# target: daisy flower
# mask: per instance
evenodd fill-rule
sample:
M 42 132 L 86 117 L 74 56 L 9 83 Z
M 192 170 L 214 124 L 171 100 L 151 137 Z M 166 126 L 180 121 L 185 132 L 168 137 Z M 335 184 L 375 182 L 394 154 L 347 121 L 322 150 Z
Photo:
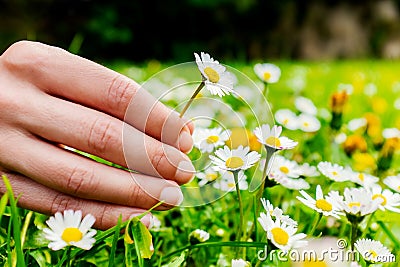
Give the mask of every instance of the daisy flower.
M 281 221 L 282 222 L 288 225 L 293 225 L 291 226 L 297 227 L 297 222 L 289 217 L 288 215 L 283 215 L 283 210 L 278 207 L 274 207 L 270 201 L 264 198 L 261 198 L 261 201 L 263 206 L 267 213 L 268 213 L 272 216 L 270 217 L 276 217 L 280 219 Z
M 212 95 L 217 95 L 221 97 L 230 94 L 233 90 L 233 85 L 234 81 L 233 77 L 231 73 L 227 72 L 225 67 L 221 65 L 218 61 L 213 59 L 209 54 L 202 52 L 200 56 L 196 53 L 194 53 L 195 59 L 196 59 L 196 63 L 203 77 L 203 80 L 207 89 L 209 90 Z
M 303 113 L 298 116 L 298 128 L 304 132 L 315 132 L 319 130 L 321 126 L 321 124 L 320 122 L 315 116 Z
M 86 250 L 90 250 L 96 240 L 92 237 L 96 234 L 96 230 L 90 229 L 93 225 L 96 219 L 91 214 L 87 214 L 82 221 L 82 213 L 80 210 L 76 211 L 70 210 L 65 210 L 63 214 L 58 212 L 47 220 L 46 223 L 49 227 L 44 229 L 43 230 L 46 239 L 50 241 L 48 247 L 53 250 L 59 250 L 67 246 L 75 246 Z
M 312 177 L 319 176 L 320 174 L 315 166 L 313 166 L 308 163 L 304 163 L 304 164 L 298 166 L 299 170 L 302 174 L 302 176 L 308 177 Z
M 386 185 L 390 188 L 395 191 L 400 192 L 400 175 L 396 175 L 398 176 L 389 176 L 384 179 L 383 182 Z
M 386 209 L 391 211 L 394 212 L 400 213 L 400 209 L 397 207 L 400 206 L 400 194 L 396 193 L 394 193 L 388 189 L 381 190 L 383 189 L 378 185 L 377 185 L 372 188 L 372 200 L 378 200 L 380 199 L 381 201 L 379 205 L 379 209 L 385 211 Z
M 283 175 L 288 177 L 297 178 L 302 174 L 301 170 L 298 165 L 296 161 L 289 160 L 284 157 L 280 155 L 275 155 L 275 157 L 270 160 L 268 169 L 270 170 L 269 176 L 272 177 Z M 260 164 L 261 167 L 264 164 Z
M 231 264 L 232 267 L 249 267 L 251 266 L 250 262 L 246 261 L 242 259 L 232 259 Z
M 201 173 L 196 174 L 196 176 L 199 180 L 198 182 L 198 186 L 202 187 L 208 183 L 215 181 L 219 176 L 219 173 L 213 168 L 210 167 L 206 169 L 205 168 L 204 172 L 199 172 Z
M 372 192 L 364 188 L 345 188 L 344 193 L 344 200 L 340 202 L 342 209 L 348 214 L 364 216 L 372 213 L 376 211 L 382 201 L 381 199 L 372 199 Z
M 308 189 L 310 188 L 310 184 L 308 182 L 301 178 L 291 178 L 286 176 L 280 175 L 272 177 L 272 178 L 275 182 L 283 186 L 288 189 L 295 190 L 303 190 Z
M 338 193 L 331 192 L 331 193 L 324 197 L 322 190 L 320 185 L 317 185 L 316 190 L 316 195 L 315 199 L 305 192 L 306 191 L 301 190 L 300 193 L 303 197 L 297 196 L 297 199 L 307 206 L 326 216 L 331 216 L 335 217 L 339 219 L 341 217 L 338 215 L 344 215 L 341 211 L 341 207 L 338 201 Z
M 191 244 L 194 244 L 204 242 L 208 240 L 210 236 L 208 232 L 205 231 L 200 229 L 197 229 L 193 231 L 189 234 L 189 239 Z
M 313 116 L 317 115 L 317 111 L 318 111 L 316 107 L 311 99 L 304 97 L 300 96 L 295 98 L 295 107 L 301 112 L 305 114 L 311 115 Z
M 348 171 L 341 166 L 337 164 L 333 164 L 329 162 L 323 161 L 325 162 L 320 162 L 317 166 L 318 170 L 325 176 L 330 179 L 334 181 L 341 182 L 349 180 L 350 178 Z
M 267 237 L 277 248 L 281 249 L 285 253 L 289 251 L 290 249 L 303 247 L 307 245 L 307 241 L 303 240 L 306 236 L 303 232 L 296 234 L 297 230 L 297 227 L 290 225 L 281 222 L 280 218 L 277 217 L 274 221 L 269 213 L 264 213 L 262 212 L 258 218 L 258 220 L 265 232 L 266 230 Z
M 365 239 L 360 239 L 356 241 L 355 246 L 357 250 L 366 261 L 371 262 L 393 262 L 395 261 L 395 257 L 381 242 L 374 240 L 363 238 Z
M 257 162 L 258 162 L 261 156 L 258 152 L 254 151 L 249 152 L 251 148 L 247 147 L 240 146 L 236 149 L 230 150 L 228 146 L 223 146 L 225 147 L 219 149 L 215 152 L 215 156 L 211 155 L 209 156 L 210 158 L 216 166 L 218 168 L 222 170 L 235 171 L 241 170 L 245 170 L 253 166 Z
M 215 148 L 224 145 L 226 140 L 228 140 L 230 136 L 230 132 L 229 130 L 225 130 L 225 132 L 222 128 L 218 127 L 216 128 L 208 129 L 200 128 L 196 128 L 193 133 L 194 146 L 198 148 L 201 152 L 205 152 L 209 153 L 213 151 L 214 149 Z
M 254 66 L 254 71 L 260 80 L 264 82 L 265 83 L 274 83 L 278 82 L 281 75 L 281 71 L 280 68 L 273 64 L 269 63 L 259 63 Z
M 364 118 L 357 118 L 350 120 L 347 125 L 347 127 L 350 131 L 354 131 L 353 132 L 359 129 L 363 128 L 367 126 L 367 120 Z
M 361 172 L 357 172 L 349 170 L 350 178 L 351 181 L 360 185 L 361 185 L 366 188 L 370 188 L 374 186 L 379 180 L 379 178 L 369 174 Z
M 292 130 L 296 130 L 298 129 L 298 125 L 297 116 L 295 113 L 288 109 L 281 109 L 275 112 L 275 119 L 278 123 L 282 125 L 286 128 Z
M 400 130 L 396 128 L 387 128 L 382 131 L 382 133 L 383 137 L 387 139 L 390 138 L 400 138 Z
M 260 127 L 255 128 L 254 133 L 256 135 L 257 139 L 259 142 L 267 147 L 271 148 L 275 151 L 278 150 L 291 149 L 295 147 L 298 143 L 286 137 L 281 137 L 280 135 L 282 131 L 282 127 L 274 125 L 272 128 L 267 124 L 265 124 Z
M 228 171 L 224 171 L 220 179 L 216 180 L 213 185 L 216 188 L 223 191 L 228 192 L 233 191 L 236 189 L 235 185 L 236 187 L 234 176 L 232 172 Z M 248 188 L 248 184 L 246 180 L 247 178 L 242 169 L 238 174 L 238 181 L 239 189 L 242 190 L 247 190 Z

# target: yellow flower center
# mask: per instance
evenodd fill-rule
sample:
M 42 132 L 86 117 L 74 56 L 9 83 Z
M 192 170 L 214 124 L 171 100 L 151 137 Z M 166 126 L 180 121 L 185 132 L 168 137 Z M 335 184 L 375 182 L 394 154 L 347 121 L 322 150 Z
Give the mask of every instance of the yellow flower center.
M 206 175 L 206 179 L 209 181 L 215 181 L 213 180 L 217 179 L 218 175 L 215 173 L 209 173 L 207 174 Z
M 217 83 L 219 81 L 220 77 L 217 71 L 216 72 L 213 68 L 209 67 L 206 67 L 204 70 L 204 72 L 207 76 L 208 80 L 212 82 L 213 83 Z
M 266 144 L 274 147 L 278 147 L 281 146 L 281 142 L 280 142 L 279 138 L 273 137 L 275 136 L 272 136 L 268 137 L 265 141 Z
M 333 170 L 332 175 L 337 176 L 338 174 L 335 170 L 334 172 Z
M 358 177 L 360 181 L 364 181 L 365 177 L 363 173 L 359 173 Z
M 229 183 L 227 184 L 229 188 L 234 188 L 235 187 L 235 183 Z
M 324 211 L 332 211 L 332 204 L 327 201 L 324 199 L 318 199 L 316 202 L 316 207 Z
M 373 250 L 370 250 L 368 251 L 370 256 L 372 256 L 372 258 L 376 258 L 378 255 L 378 253 L 377 252 Z
M 234 156 L 229 158 L 228 158 L 225 163 L 226 167 L 234 169 L 242 167 L 244 164 L 244 163 L 243 159 L 239 157 Z
M 400 191 L 400 186 L 398 186 L 397 189 L 397 191 Z
M 212 144 L 216 143 L 219 139 L 219 137 L 214 135 L 210 135 L 212 136 L 208 136 L 208 139 L 207 137 L 206 141 L 208 144 Z
M 304 122 L 303 125 L 304 127 L 308 127 L 309 125 L 309 123 L 308 122 Z
M 287 125 L 289 121 L 289 119 L 284 119 L 283 122 L 284 125 Z
M 381 198 L 383 200 L 381 204 L 381 205 L 385 206 L 387 203 L 387 199 L 384 195 L 380 194 L 376 194 L 372 196 L 372 200 L 374 200 L 378 198 Z
M 289 169 L 285 166 L 281 166 L 280 169 L 280 171 L 286 174 L 289 173 Z
M 71 242 L 76 242 L 81 240 L 83 236 L 82 232 L 77 228 L 73 227 L 69 227 L 71 228 L 65 228 L 65 230 L 63 232 L 61 237 L 65 242 L 69 244 Z
M 276 227 L 272 229 L 271 232 L 276 243 L 280 244 L 281 245 L 286 245 L 288 243 L 289 239 L 289 235 L 286 231 L 281 228 L 277 227 Z
M 361 203 L 359 202 L 350 202 L 348 205 L 349 208 L 356 207 L 360 207 L 361 205 Z
M 264 72 L 263 74 L 263 78 L 266 82 L 267 81 L 271 78 L 271 73 L 269 72 Z

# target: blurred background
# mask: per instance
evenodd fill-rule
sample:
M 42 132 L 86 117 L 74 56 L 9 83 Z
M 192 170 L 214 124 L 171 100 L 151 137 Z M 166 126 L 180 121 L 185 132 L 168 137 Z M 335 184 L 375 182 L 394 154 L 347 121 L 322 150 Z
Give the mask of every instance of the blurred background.
M 135 62 L 142 62 L 154 59 L 164 61 L 179 62 L 193 60 L 193 51 L 206 51 L 218 58 L 247 62 L 257 60 L 290 59 L 313 60 L 378 58 L 393 59 L 400 58 L 400 0 L 354 0 L 350 1 L 328 0 L 177 0 L 132 1 L 120 0 L 109 1 L 75 0 L 0 0 L 0 51 L 4 51 L 9 45 L 18 40 L 25 39 L 36 40 L 61 47 L 91 59 L 105 61 L 119 59 Z

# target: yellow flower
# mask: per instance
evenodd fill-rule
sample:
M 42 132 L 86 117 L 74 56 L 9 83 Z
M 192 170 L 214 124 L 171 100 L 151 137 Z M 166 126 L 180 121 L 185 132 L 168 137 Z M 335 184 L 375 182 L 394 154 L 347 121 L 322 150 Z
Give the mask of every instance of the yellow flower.
M 355 170 L 360 171 L 368 171 L 375 170 L 377 166 L 376 167 L 376 162 L 373 156 L 368 153 L 354 153 L 352 157 L 354 164 L 353 166 Z
M 260 151 L 262 145 L 257 141 L 257 137 L 249 130 L 245 128 L 242 128 L 239 127 L 231 129 L 231 133 L 230 138 L 226 141 L 226 145 L 231 149 L 234 149 L 241 145 L 245 147 L 249 146 L 251 151 Z
M 354 134 L 356 135 L 351 135 L 347 137 L 346 141 L 343 143 L 343 147 L 347 155 L 351 155 L 355 152 L 357 151 L 362 152 L 366 152 L 367 150 L 367 144 L 365 139 L 360 135 Z
M 331 97 L 330 101 L 331 110 L 335 113 L 339 113 L 337 114 L 343 113 L 343 109 L 348 99 L 348 95 L 346 91 L 344 90 L 343 91 L 335 92 Z

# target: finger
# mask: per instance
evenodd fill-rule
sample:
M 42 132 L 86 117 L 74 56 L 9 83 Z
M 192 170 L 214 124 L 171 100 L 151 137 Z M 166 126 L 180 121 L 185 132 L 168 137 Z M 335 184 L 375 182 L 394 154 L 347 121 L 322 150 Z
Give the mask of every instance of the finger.
M 11 184 L 14 195 L 19 196 L 18 201 L 18 206 L 38 212 L 50 215 L 69 209 L 76 210 L 81 210 L 84 215 L 88 214 L 92 214 L 96 219 L 94 226 L 95 228 L 105 230 L 117 224 L 119 216 L 122 216 L 122 220 L 124 221 L 134 216 L 138 216 L 146 210 L 131 207 L 78 198 L 64 194 L 46 187 L 24 176 L 14 173 L 5 173 L 0 171 L 0 173 L 5 174 Z M 152 217 L 150 213 L 140 220 L 148 227 L 151 225 Z M 4 194 L 6 190 L 4 183 L 0 181 L 0 195 Z
M 185 152 L 189 151 L 192 146 L 192 138 L 187 134 L 193 131 L 193 125 L 186 126 L 187 122 L 157 100 L 132 80 L 118 73 L 86 59 L 69 53 L 65 50 L 35 42 L 22 41 L 14 44 L 2 55 L 6 67 L 13 69 L 25 79 L 27 79 L 49 94 L 64 98 L 107 113 L 121 120 L 125 119 L 127 123 L 161 141 L 178 148 Z
M 36 102 L 32 104 L 30 116 L 25 118 L 23 122 L 23 127 L 29 131 L 47 140 L 63 144 L 100 157 L 123 166 L 128 166 L 129 168 L 151 176 L 157 176 L 183 183 L 187 182 L 194 176 L 194 168 L 189 158 L 183 153 L 171 146 L 162 144 L 161 142 L 151 137 L 146 135 L 129 125 L 111 116 L 95 110 L 73 103 L 60 100 L 50 96 L 44 95 L 41 97 L 37 97 Z M 37 119 L 32 121 L 32 117 Z
M 39 140 L 18 136 L 11 141 L 2 145 L 4 149 L 0 159 L 4 167 L 22 174 L 42 184 L 64 193 L 82 198 L 148 209 L 160 200 L 164 201 L 169 205 L 178 205 L 183 201 L 183 196 L 179 186 L 174 182 L 162 179 L 129 172 L 98 163 L 94 161 Z M 15 146 L 10 148 L 10 143 Z M 18 161 L 12 160 L 17 157 Z

